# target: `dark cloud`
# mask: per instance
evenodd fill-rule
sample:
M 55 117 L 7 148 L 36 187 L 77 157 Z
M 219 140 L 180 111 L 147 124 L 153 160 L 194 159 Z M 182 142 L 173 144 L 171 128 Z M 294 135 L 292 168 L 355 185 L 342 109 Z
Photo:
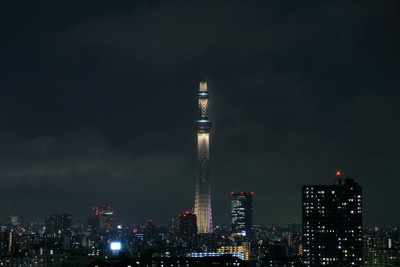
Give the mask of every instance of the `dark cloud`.
M 25 140 L 13 137 L 2 137 L 3 140 L 8 139 L 8 143 L 2 143 L 1 164 L 0 178 L 5 187 L 15 189 L 5 193 L 2 197 L 12 199 L 13 194 L 18 201 L 8 202 L 3 202 L 2 209 L 9 213 L 22 210 L 27 216 L 39 219 L 43 214 L 65 210 L 70 210 L 79 215 L 84 216 L 89 211 L 91 206 L 99 204 L 106 205 L 112 203 L 115 208 L 120 207 L 120 219 L 132 219 L 129 213 L 135 212 L 141 215 L 132 217 L 138 220 L 150 214 L 156 215 L 159 219 L 172 216 L 170 213 L 158 212 L 156 203 L 168 203 L 172 185 L 185 184 L 179 177 L 187 175 L 187 159 L 173 151 L 166 153 L 152 149 L 138 153 L 133 149 L 120 149 L 110 146 L 100 133 L 91 131 L 80 131 L 57 137 L 51 136 L 43 136 L 30 140 Z M 170 212 L 180 212 L 175 208 L 181 200 L 178 196 L 171 204 Z M 38 205 L 38 209 L 26 210 L 31 200 Z M 143 204 L 153 204 L 154 210 Z
M 192 122 L 196 117 L 196 93 L 201 68 L 204 61 L 210 90 L 210 117 L 215 122 L 211 138 L 211 175 L 215 223 L 229 223 L 229 192 L 237 190 L 255 191 L 255 222 L 264 224 L 272 222 L 287 223 L 300 221 L 300 189 L 303 184 L 331 184 L 335 170 L 340 169 L 360 182 L 364 189 L 366 224 L 399 223 L 398 215 L 382 212 L 396 194 L 399 153 L 398 99 L 399 45 L 398 3 L 394 1 L 360 3 L 344 1 L 306 3 L 261 1 L 197 2 L 174 1 L 166 3 L 160 1 L 60 3 L 43 1 L 34 3 L 18 2 L 2 4 L 4 42 L 0 43 L 0 146 L 0 181 L 8 191 L 1 195 L 2 217 L 18 212 L 38 221 L 49 213 L 70 211 L 83 218 L 89 216 L 91 205 L 111 204 L 119 219 L 128 222 L 143 222 L 150 217 L 161 223 L 168 223 L 169 218 L 193 206 L 196 170 L 196 140 Z

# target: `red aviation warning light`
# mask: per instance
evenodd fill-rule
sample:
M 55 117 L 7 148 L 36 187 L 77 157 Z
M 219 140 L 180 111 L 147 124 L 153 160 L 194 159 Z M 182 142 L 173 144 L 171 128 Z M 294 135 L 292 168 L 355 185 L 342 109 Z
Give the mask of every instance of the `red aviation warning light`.
M 340 170 L 339 172 L 338 170 L 336 173 L 336 176 L 340 176 L 341 174 Z

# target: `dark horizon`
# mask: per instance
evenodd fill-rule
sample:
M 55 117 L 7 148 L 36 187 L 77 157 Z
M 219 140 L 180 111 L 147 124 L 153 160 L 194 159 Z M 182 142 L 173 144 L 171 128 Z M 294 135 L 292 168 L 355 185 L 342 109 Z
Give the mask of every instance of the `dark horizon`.
M 110 205 L 122 221 L 142 223 L 151 218 L 158 224 L 167 224 L 170 217 L 191 209 L 194 204 L 196 167 L 196 133 L 193 122 L 197 117 L 196 95 L 202 67 L 206 68 L 213 130 L 210 136 L 210 177 L 214 224 L 229 224 L 229 194 L 233 191 L 254 191 L 254 224 L 301 223 L 301 186 L 305 184 L 331 184 L 338 169 L 362 186 L 364 225 L 399 225 L 400 215 L 386 208 L 398 204 L 400 145 L 399 106 L 400 70 L 399 1 L 278 2 L 266 1 L 194 2 L 172 1 L 167 3 L 156 1 L 86 1 L 82 3 L 73 1 L 53 2 L 6 1 L 0 4 L 2 39 L 0 46 L 0 180 L 3 189 L 0 206 L 1 216 L 6 218 L 13 213 L 22 215 L 28 220 L 39 220 L 50 214 L 68 212 L 83 218 L 90 214 L 92 206 Z

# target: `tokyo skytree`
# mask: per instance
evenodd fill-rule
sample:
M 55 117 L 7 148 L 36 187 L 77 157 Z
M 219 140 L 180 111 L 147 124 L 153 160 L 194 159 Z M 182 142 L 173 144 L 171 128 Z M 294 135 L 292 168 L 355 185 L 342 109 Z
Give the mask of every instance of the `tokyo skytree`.
M 204 80 L 200 82 L 198 97 L 198 119 L 195 123 L 197 134 L 197 149 L 198 175 L 196 180 L 195 203 L 194 212 L 197 217 L 197 223 L 198 233 L 212 233 L 213 231 L 211 200 L 211 192 L 209 180 L 209 134 L 212 127 L 212 123 L 208 118 L 208 100 L 209 96 L 207 88 L 207 84 Z

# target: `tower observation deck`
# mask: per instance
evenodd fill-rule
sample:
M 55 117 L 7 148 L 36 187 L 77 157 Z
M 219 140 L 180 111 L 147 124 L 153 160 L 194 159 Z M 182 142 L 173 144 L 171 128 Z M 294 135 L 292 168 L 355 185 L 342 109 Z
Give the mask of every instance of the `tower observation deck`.
M 197 133 L 197 149 L 198 175 L 196 180 L 195 203 L 194 212 L 197 216 L 197 221 L 198 233 L 213 233 L 211 200 L 211 192 L 209 180 L 209 134 L 212 127 L 212 123 L 208 118 L 208 100 L 209 96 L 207 88 L 207 83 L 201 80 L 198 95 L 198 120 L 195 121 L 195 125 Z

